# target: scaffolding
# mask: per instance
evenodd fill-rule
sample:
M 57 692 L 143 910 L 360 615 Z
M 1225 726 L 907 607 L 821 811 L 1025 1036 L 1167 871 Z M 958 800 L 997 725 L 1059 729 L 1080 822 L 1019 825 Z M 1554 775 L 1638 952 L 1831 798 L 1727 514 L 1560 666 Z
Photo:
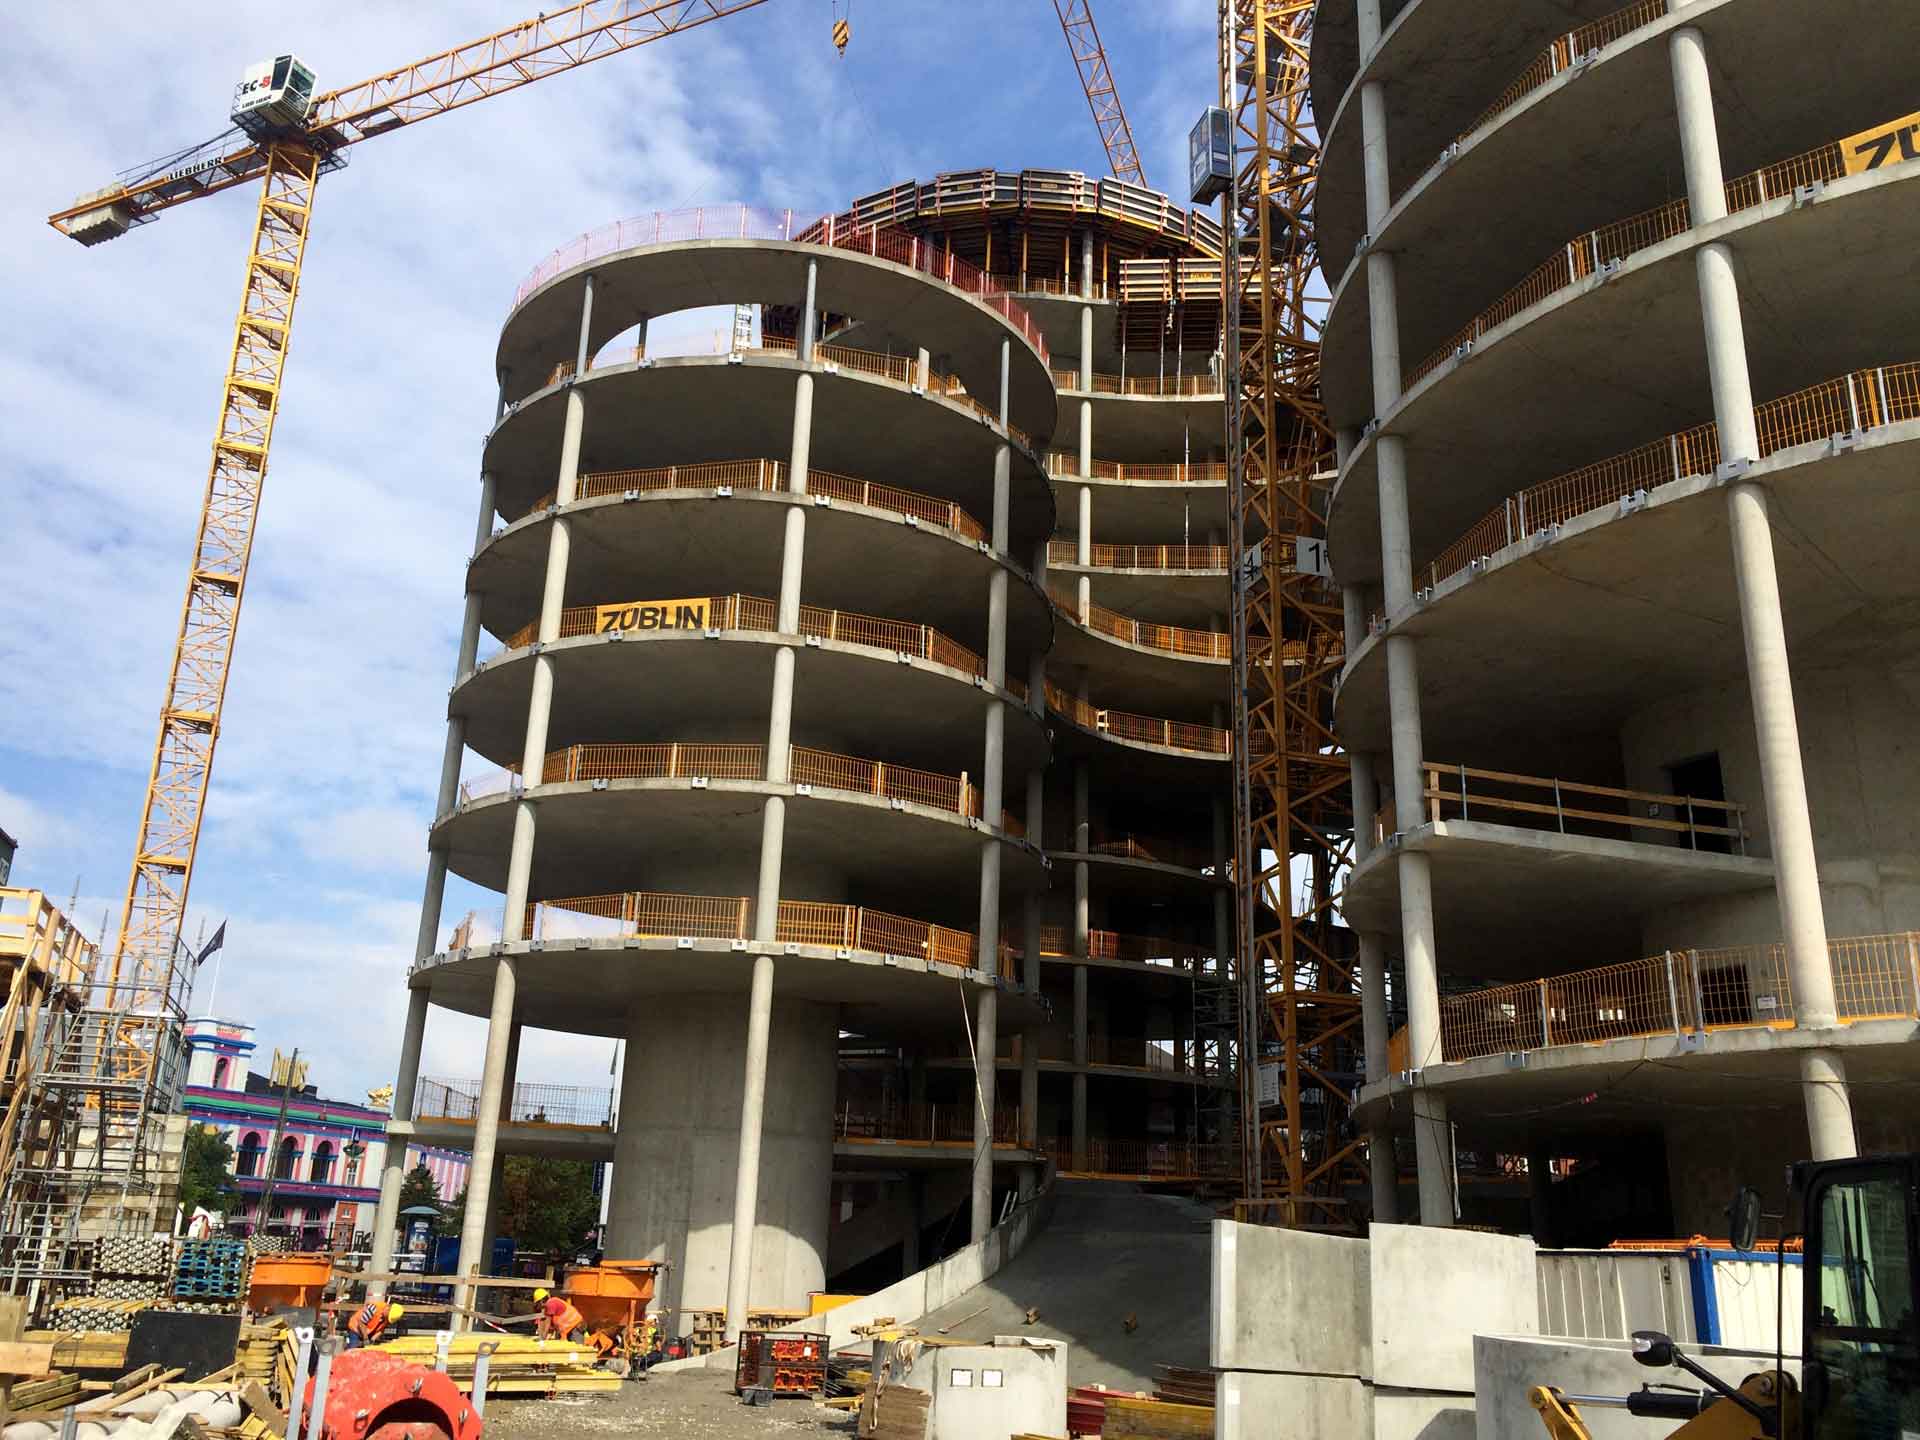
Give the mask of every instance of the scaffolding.
M 6 1059 L 0 1082 L 0 1292 L 26 1294 L 33 1307 L 87 1282 L 96 1239 L 172 1228 L 169 1197 L 177 1185 L 177 1169 L 167 1162 L 167 1119 L 176 1107 L 184 1066 L 183 1022 L 192 967 L 178 947 L 156 978 L 137 982 L 118 979 L 98 948 L 40 891 L 0 888 L 0 979 L 8 994 L 0 1019 Z
M 1233 175 L 1225 202 L 1227 326 L 1228 440 L 1235 577 L 1232 595 L 1235 804 L 1236 950 L 1241 964 L 1240 1121 L 1246 1195 L 1271 1202 L 1270 1218 L 1289 1226 L 1350 1231 L 1349 1187 L 1361 1176 L 1362 1145 L 1350 1121 L 1361 1070 L 1361 1004 L 1348 931 L 1335 921 L 1335 884 L 1351 862 L 1353 823 L 1347 762 L 1331 726 L 1333 686 L 1344 658 L 1344 615 L 1325 563 L 1325 484 L 1334 456 L 1319 393 L 1319 328 L 1328 302 L 1313 228 L 1320 142 L 1308 82 L 1313 0 L 1220 0 L 1221 97 L 1232 119 Z M 1279 1084 L 1263 1107 L 1259 1077 L 1262 1060 L 1275 1065 Z

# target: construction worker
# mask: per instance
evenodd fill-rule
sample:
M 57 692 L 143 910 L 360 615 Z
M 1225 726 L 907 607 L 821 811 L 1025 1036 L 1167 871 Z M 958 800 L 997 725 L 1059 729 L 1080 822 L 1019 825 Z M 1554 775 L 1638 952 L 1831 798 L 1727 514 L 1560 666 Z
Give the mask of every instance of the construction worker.
M 581 1312 L 563 1297 L 552 1295 L 546 1288 L 538 1288 L 533 1292 L 538 1308 L 536 1324 L 536 1336 L 541 1339 L 554 1338 L 571 1341 L 583 1330 L 584 1322 Z
M 389 1327 L 404 1316 L 404 1306 L 380 1297 L 368 1300 L 349 1322 L 346 1345 L 349 1350 L 377 1343 Z

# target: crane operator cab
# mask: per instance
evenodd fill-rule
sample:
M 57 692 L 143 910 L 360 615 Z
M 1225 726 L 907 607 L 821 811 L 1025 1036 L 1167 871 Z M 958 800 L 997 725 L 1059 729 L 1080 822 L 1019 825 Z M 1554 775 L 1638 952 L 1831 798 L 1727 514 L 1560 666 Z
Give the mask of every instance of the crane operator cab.
M 260 143 L 303 134 L 313 101 L 314 73 L 290 53 L 249 66 L 235 92 L 231 121 L 251 138 Z

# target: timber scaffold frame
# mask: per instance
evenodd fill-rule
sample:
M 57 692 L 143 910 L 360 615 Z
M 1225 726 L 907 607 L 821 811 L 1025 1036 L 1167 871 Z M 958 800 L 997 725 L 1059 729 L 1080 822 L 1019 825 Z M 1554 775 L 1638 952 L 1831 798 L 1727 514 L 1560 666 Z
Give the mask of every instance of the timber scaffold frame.
M 1319 329 L 1327 298 L 1312 224 L 1320 154 L 1307 70 L 1315 0 L 1220 0 L 1221 95 L 1233 121 L 1234 173 L 1222 229 L 1240 237 L 1225 275 L 1227 373 L 1234 377 L 1227 407 L 1233 553 L 1238 557 L 1232 594 L 1236 932 L 1240 984 L 1240 1135 L 1250 1217 L 1299 1228 L 1353 1230 L 1348 1187 L 1363 1178 L 1361 1144 L 1350 1115 L 1361 1064 L 1361 1004 L 1348 930 L 1334 925 L 1334 886 L 1352 860 L 1352 821 L 1348 764 L 1331 730 L 1333 686 L 1344 658 L 1343 614 L 1322 562 L 1308 564 L 1301 541 L 1324 540 L 1324 475 L 1333 468 L 1333 447 L 1319 395 Z M 1279 1062 L 1279 1103 L 1260 1105 L 1259 1062 Z

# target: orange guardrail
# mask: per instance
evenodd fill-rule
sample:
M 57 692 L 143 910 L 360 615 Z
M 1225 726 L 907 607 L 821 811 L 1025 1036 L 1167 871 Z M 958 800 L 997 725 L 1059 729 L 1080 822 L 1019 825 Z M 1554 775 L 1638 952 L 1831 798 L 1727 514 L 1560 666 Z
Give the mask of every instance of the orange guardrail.
M 1057 610 L 1088 629 L 1141 646 L 1185 656 L 1225 660 L 1231 659 L 1232 636 L 1226 633 L 1141 621 L 1096 604 L 1089 604 L 1083 616 L 1078 598 L 1057 587 L 1049 586 L 1049 594 Z
M 940 1145 L 972 1142 L 978 1117 L 977 1107 L 965 1104 L 934 1104 L 875 1106 L 841 1100 L 835 1108 L 835 1138 L 849 1143 L 884 1142 Z M 1019 1110 L 1014 1107 L 996 1107 L 993 1117 L 992 1137 L 995 1144 L 1003 1146 L 1017 1144 L 1019 1132 Z
M 1429 564 L 1429 584 L 1435 585 L 1529 535 L 1689 476 L 1714 474 L 1722 459 L 1717 425 L 1711 421 L 1551 479 L 1506 499 Z M 1909 362 L 1856 372 L 1756 406 L 1754 413 L 1761 454 L 1752 459 L 1763 459 L 1785 448 L 1825 440 L 1839 433 L 1862 433 L 1895 423 L 1920 419 L 1920 363 Z
M 522 937 L 544 940 L 639 937 L 676 939 L 747 940 L 752 938 L 752 902 L 746 897 L 711 897 L 652 892 L 630 892 L 549 900 L 528 904 Z M 907 957 L 918 956 L 931 962 L 959 968 L 974 967 L 978 939 L 973 932 L 848 904 L 781 900 L 773 943 L 812 945 Z M 1002 945 L 997 972 L 1006 979 L 1018 978 L 1011 949 Z
M 1680 837 L 1687 848 L 1745 854 L 1745 806 L 1732 802 L 1611 787 L 1424 761 L 1426 817 L 1433 821 L 1453 818 L 1482 820 L 1531 828 L 1556 828 L 1562 833 L 1584 833 L 1589 830 L 1647 830 Z M 1376 816 L 1376 843 L 1385 843 L 1386 810 Z
M 1158 397 L 1185 396 L 1217 396 L 1222 394 L 1220 382 L 1210 375 L 1134 376 L 1102 372 L 1092 373 L 1090 390 L 1083 390 L 1079 370 L 1053 370 L 1052 375 L 1057 389 L 1081 393 Z
M 890 653 L 910 655 L 984 677 L 986 671 L 985 658 L 930 626 L 803 605 L 799 622 L 799 635 L 884 649 Z M 767 598 L 734 594 L 704 597 L 709 610 L 705 629 L 778 634 L 777 602 Z M 576 606 L 562 611 L 558 637 L 563 639 L 598 633 L 599 606 Z M 538 622 L 534 620 L 504 639 L 505 649 L 512 650 L 531 644 L 537 636 Z
M 1624 963 L 1440 998 L 1442 1058 L 1448 1062 L 1546 1047 L 1666 1034 L 1756 1027 L 1791 1028 L 1797 1019 L 1784 947 L 1778 944 L 1705 950 L 1677 950 Z M 1920 932 L 1831 939 L 1829 955 L 1841 1021 L 1920 1017 Z
M 658 742 L 652 743 L 579 743 L 546 755 L 539 783 L 550 784 L 607 779 L 676 779 L 765 780 L 767 772 L 766 748 L 763 744 Z M 791 783 L 899 799 L 979 820 L 983 793 L 965 772 L 954 776 L 797 745 L 788 750 Z M 462 784 L 460 792 L 463 803 L 511 788 L 519 770 L 512 767 Z M 1000 829 L 1015 837 L 1025 835 L 1023 822 L 1003 810 Z
M 1209 849 L 1175 837 L 1100 830 L 1091 830 L 1087 853 L 1114 858 L 1137 860 L 1206 872 L 1212 872 L 1221 868 Z
M 1238 1152 L 1231 1146 L 1174 1141 L 1144 1141 L 1088 1138 L 1085 1149 L 1085 1169 L 1075 1168 L 1072 1145 L 1059 1141 L 1049 1148 L 1060 1174 L 1084 1178 L 1178 1181 L 1193 1181 L 1238 1175 Z
M 791 492 L 786 462 L 758 459 L 581 473 L 575 491 L 578 500 L 663 491 L 705 491 L 723 488 L 782 493 Z M 987 538 L 984 526 L 956 502 L 810 467 L 805 493 L 884 510 L 949 530 L 977 543 Z M 529 514 L 554 504 L 557 492 L 549 490 L 530 505 Z
M 1046 683 L 1045 698 L 1048 708 L 1082 729 L 1119 738 L 1208 754 L 1225 756 L 1231 753 L 1231 732 L 1223 728 L 1145 716 L 1097 707 L 1062 690 L 1050 680 Z
M 865 254 L 907 266 L 968 294 L 1007 319 L 1032 344 L 1043 360 L 1047 354 L 1044 335 L 1025 309 L 998 290 L 992 278 L 942 245 L 875 224 L 862 225 L 845 216 L 816 216 L 737 205 L 693 208 L 618 221 L 587 233 L 550 254 L 522 282 L 513 301 L 516 308 L 541 285 L 566 270 L 600 256 L 643 245 L 707 239 L 752 239 L 788 241 Z
M 1229 468 L 1225 462 L 1171 463 L 1136 463 L 1094 459 L 1092 463 L 1092 472 L 1086 478 L 1124 481 L 1129 480 L 1213 485 L 1227 483 Z M 1046 456 L 1048 474 L 1055 478 L 1082 479 L 1078 456 L 1069 452 L 1053 451 Z
M 1229 564 L 1230 548 L 1222 545 L 1149 545 L 1095 544 L 1090 546 L 1090 566 L 1104 568 L 1180 571 L 1225 570 Z M 1050 566 L 1073 566 L 1079 564 L 1077 541 L 1049 540 L 1048 557 Z
M 1612 264 L 1687 232 L 1692 226 L 1690 201 L 1684 197 L 1575 237 L 1455 333 L 1403 377 L 1403 389 L 1409 389 L 1458 352 L 1537 303 L 1588 278 Z M 1842 145 L 1837 141 L 1724 182 L 1728 213 L 1738 213 L 1772 199 L 1791 195 L 1801 186 L 1841 179 L 1846 173 Z
M 1192 970 L 1214 960 L 1213 946 L 1207 942 L 1174 940 L 1093 929 L 1088 932 L 1087 958 L 1135 963 L 1169 969 Z M 1075 958 L 1071 928 L 1063 925 L 1042 925 L 1040 946 L 1042 957 Z
M 1638 0 L 1632 5 L 1557 37 L 1460 135 L 1463 140 L 1588 55 L 1636 29 L 1650 24 L 1668 14 L 1668 0 Z

